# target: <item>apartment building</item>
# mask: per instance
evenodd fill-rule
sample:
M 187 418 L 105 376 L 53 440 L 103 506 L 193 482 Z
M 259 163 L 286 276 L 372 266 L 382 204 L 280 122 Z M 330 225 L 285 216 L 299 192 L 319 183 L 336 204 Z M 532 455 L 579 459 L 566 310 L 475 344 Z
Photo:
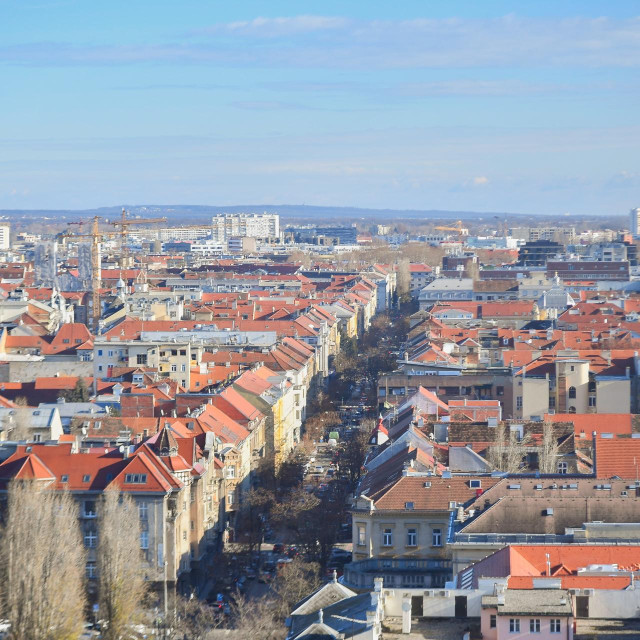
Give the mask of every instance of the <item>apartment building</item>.
M 264 213 L 260 214 L 254 213 L 240 213 L 234 214 L 226 213 L 217 215 L 212 218 L 211 235 L 212 240 L 217 242 L 226 243 L 229 238 L 236 237 L 245 237 L 278 239 L 280 236 L 280 225 L 279 214 L 274 214 Z
M 124 340 L 102 337 L 95 340 L 93 351 L 93 359 L 94 379 L 98 380 L 112 377 L 114 368 L 144 366 L 156 369 L 161 377 L 168 378 L 174 381 L 185 389 L 190 389 L 191 381 L 191 368 L 198 365 L 201 361 L 204 349 L 202 345 L 195 344 L 188 339 L 180 339 L 180 334 L 175 332 L 175 337 L 165 340 L 155 340 L 142 336 L 136 340 Z
M 564 351 L 555 356 L 542 356 L 528 365 L 523 366 L 514 376 L 513 389 L 513 416 L 517 418 L 540 418 L 546 413 L 552 412 L 565 413 L 627 413 L 631 411 L 631 397 L 633 360 L 628 358 L 611 358 L 611 356 L 592 355 L 588 357 L 580 357 L 580 352 Z

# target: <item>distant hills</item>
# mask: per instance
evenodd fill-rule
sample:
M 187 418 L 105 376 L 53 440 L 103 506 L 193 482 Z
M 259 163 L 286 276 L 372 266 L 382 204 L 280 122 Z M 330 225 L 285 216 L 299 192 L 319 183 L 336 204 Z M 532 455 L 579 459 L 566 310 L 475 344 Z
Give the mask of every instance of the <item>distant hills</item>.
M 486 220 L 496 216 L 503 218 L 535 219 L 539 216 L 506 212 L 476 212 L 470 211 L 377 209 L 367 208 L 299 205 L 269 205 L 265 204 L 224 206 L 192 205 L 125 205 L 131 216 L 166 216 L 170 222 L 194 220 L 203 220 L 219 213 L 261 212 L 278 213 L 284 218 L 315 221 L 350 222 L 365 219 L 376 221 L 406 220 L 423 218 L 430 219 L 447 219 Z M 120 215 L 122 205 L 92 209 L 78 210 L 0 210 L 0 215 L 11 218 L 40 218 L 69 219 L 86 218 L 98 215 L 104 218 L 114 218 Z

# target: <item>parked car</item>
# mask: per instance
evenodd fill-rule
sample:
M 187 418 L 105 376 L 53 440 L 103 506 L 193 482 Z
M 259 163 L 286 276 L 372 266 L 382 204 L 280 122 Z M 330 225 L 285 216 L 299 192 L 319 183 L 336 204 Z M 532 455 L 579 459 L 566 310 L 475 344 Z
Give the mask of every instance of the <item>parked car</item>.
M 272 548 L 273 553 L 280 554 L 284 552 L 284 545 L 281 543 L 276 543 L 275 545 L 274 543 L 273 550 Z

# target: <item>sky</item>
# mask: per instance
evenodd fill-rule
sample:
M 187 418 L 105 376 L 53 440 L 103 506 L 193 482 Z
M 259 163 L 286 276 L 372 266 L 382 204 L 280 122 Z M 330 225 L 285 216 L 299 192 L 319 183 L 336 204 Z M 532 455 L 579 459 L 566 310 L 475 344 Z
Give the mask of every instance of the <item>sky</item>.
M 640 125 L 637 116 L 640 93 L 640 6 L 639 2 L 449 0 L 249 1 L 189 0 L 0 0 L 0 209 L 78 209 L 125 204 L 296 204 L 382 208 L 620 215 L 640 204 Z

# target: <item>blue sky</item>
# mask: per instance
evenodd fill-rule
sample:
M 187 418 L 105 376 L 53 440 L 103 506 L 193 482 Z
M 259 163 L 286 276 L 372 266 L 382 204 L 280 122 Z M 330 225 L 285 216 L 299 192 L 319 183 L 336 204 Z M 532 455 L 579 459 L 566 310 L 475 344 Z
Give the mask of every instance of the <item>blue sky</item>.
M 640 204 L 640 127 L 637 116 L 640 87 L 640 5 L 636 2 L 553 2 L 429 1 L 271 2 L 70 0 L 0 0 L 0 208 L 79 208 L 124 204 L 302 204 L 397 208 L 489 210 L 533 213 L 620 214 Z

